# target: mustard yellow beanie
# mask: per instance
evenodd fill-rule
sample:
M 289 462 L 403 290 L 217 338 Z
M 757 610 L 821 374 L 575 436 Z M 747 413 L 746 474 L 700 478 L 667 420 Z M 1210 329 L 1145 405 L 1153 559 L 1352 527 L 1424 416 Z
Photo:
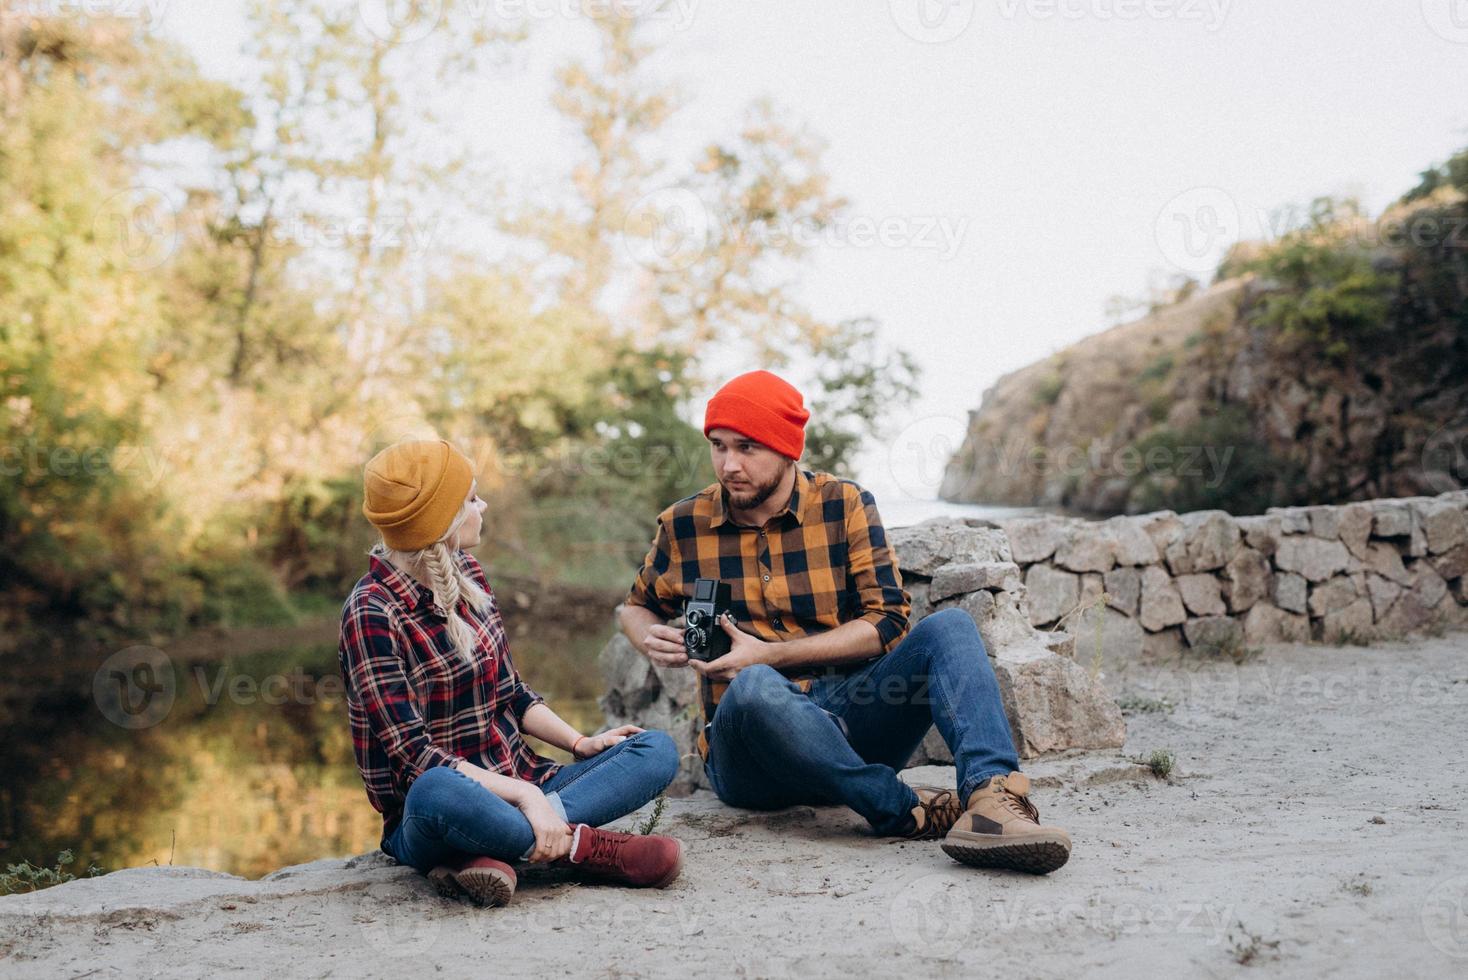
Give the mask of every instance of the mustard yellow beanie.
M 444 440 L 403 441 L 382 450 L 367 463 L 364 473 L 364 515 L 380 531 L 387 547 L 399 551 L 415 551 L 431 545 L 445 535 L 466 499 L 473 482 L 473 465 L 468 458 Z

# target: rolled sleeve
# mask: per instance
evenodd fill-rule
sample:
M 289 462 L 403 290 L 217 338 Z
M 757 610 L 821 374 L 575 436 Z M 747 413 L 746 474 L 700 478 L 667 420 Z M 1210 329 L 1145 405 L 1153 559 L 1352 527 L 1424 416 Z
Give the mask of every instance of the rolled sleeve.
M 516 670 L 511 666 L 512 688 L 508 703 L 511 711 L 518 718 L 523 720 L 526 712 L 536 704 L 543 703 L 545 699 L 525 684 Z
M 669 533 L 666 518 L 660 516 L 652 546 L 645 557 L 625 601 L 628 605 L 644 606 L 665 620 L 675 619 L 679 612 L 681 592 L 672 578 L 671 572 L 676 566 L 675 546 Z
M 884 652 L 891 650 L 909 629 L 910 599 L 903 586 L 896 556 L 891 550 L 872 493 L 853 485 L 847 508 L 848 577 L 850 586 L 858 595 L 860 613 L 854 618 L 872 623 L 877 630 Z
M 429 768 L 457 765 L 458 757 L 434 744 L 428 733 L 403 667 L 403 660 L 397 646 L 396 629 L 387 610 L 373 604 L 366 604 L 345 618 L 342 648 L 348 694 L 362 707 L 372 734 L 378 739 L 405 788 Z

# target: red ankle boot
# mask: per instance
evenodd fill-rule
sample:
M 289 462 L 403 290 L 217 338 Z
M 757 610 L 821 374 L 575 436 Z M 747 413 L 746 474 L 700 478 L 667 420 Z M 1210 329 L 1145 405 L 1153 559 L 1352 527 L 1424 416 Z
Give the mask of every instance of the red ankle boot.
M 574 837 L 571 852 L 566 860 L 571 868 L 583 874 L 613 883 L 635 887 L 664 888 L 681 873 L 682 845 L 675 838 L 659 835 L 635 835 L 597 829 L 584 824 L 573 826 Z

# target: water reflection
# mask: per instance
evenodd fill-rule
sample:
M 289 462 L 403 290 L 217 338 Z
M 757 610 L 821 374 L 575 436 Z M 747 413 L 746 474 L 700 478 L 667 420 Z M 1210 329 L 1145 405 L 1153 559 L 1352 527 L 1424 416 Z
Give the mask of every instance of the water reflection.
M 377 846 L 382 822 L 367 800 L 355 767 L 334 645 L 322 645 L 174 668 L 177 695 L 165 718 L 151 727 L 130 731 L 109 722 L 90 698 L 75 692 L 77 685 L 32 704 L 27 721 L 11 730 L 0 767 L 0 862 L 49 864 L 62 849 L 73 849 L 77 868 L 93 862 L 106 870 L 157 863 L 196 866 L 256 877 L 288 864 L 365 851 Z M 523 674 L 571 724 L 593 732 L 602 722 L 595 700 L 599 680 L 593 659 L 605 635 L 540 648 L 528 637 L 517 643 L 515 657 Z

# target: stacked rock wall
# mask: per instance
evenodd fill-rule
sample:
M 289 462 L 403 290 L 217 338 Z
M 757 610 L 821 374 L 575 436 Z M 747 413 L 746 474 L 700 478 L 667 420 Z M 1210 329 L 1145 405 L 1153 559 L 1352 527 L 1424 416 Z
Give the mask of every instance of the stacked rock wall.
M 1215 653 L 1283 641 L 1366 642 L 1468 623 L 1468 492 L 1458 491 L 1439 496 L 1370 501 L 1342 505 L 1270 509 L 1265 515 L 1236 518 L 1220 511 L 1179 514 L 1164 512 L 1094 521 L 1060 517 L 1018 518 L 1001 522 L 1027 590 L 1029 622 L 1038 628 L 1053 630 L 1058 622 L 1082 639 L 1083 654 L 1094 627 L 1106 657 L 1129 658 L 1147 654 L 1170 655 L 1189 647 Z

